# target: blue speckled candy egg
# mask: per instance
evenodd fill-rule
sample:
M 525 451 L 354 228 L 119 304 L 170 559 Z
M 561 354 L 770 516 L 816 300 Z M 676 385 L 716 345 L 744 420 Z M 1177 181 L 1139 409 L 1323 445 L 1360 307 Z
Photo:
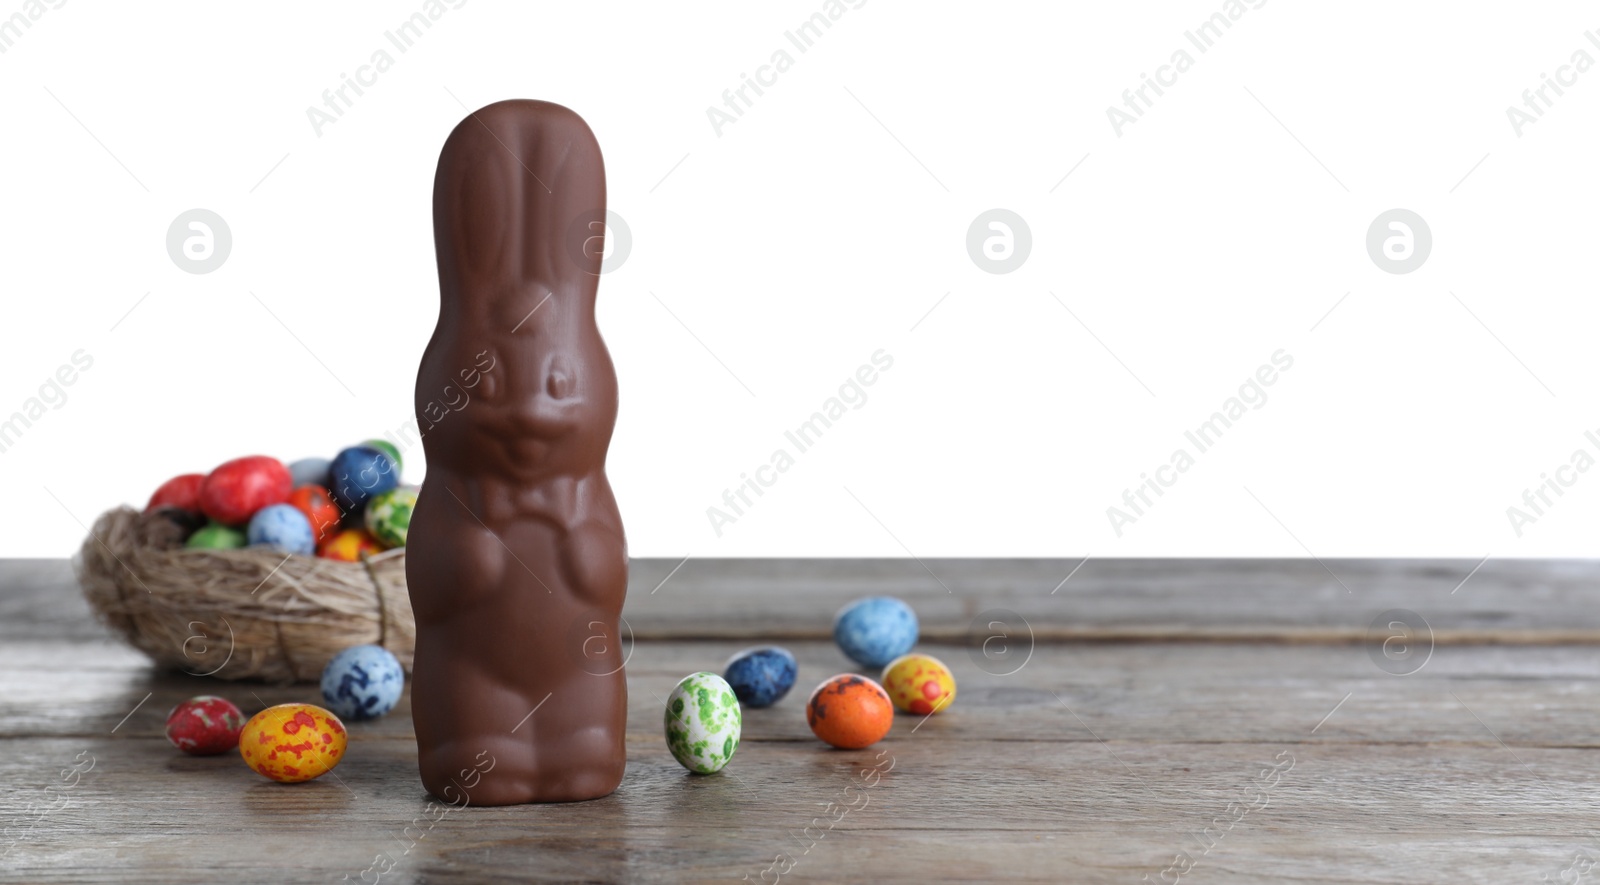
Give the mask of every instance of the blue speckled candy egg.
M 742 720 L 741 709 L 731 687 L 717 674 L 702 671 L 683 678 L 668 696 L 664 719 L 665 734 L 669 749 L 675 759 L 692 773 L 707 774 L 717 772 L 727 765 L 739 743 Z
M 246 534 L 247 542 L 251 545 L 264 545 L 273 547 L 286 554 L 312 555 L 315 551 L 315 532 L 305 514 L 290 504 L 275 504 L 260 509 L 250 520 Z
M 851 603 L 840 610 L 834 619 L 834 639 L 841 649 L 849 658 L 866 667 L 879 668 L 911 650 L 918 638 L 918 622 L 915 614 L 907 604 L 893 597 L 867 597 Z
M 396 656 L 382 647 L 370 644 L 350 647 L 338 653 L 325 667 L 321 679 L 321 692 L 330 710 L 343 719 L 360 720 L 378 718 L 390 712 L 400 699 L 404 684 L 404 671 Z
M 747 706 L 754 708 L 767 707 L 782 698 L 796 684 L 797 664 L 793 655 L 786 649 L 775 646 L 761 646 L 742 650 L 729 658 L 724 677 L 739 700 Z
M 329 483 L 329 473 L 331 462 L 328 458 L 308 457 L 290 463 L 288 467 L 292 480 L 293 487 L 297 488 L 307 485 L 316 485 L 327 487 Z

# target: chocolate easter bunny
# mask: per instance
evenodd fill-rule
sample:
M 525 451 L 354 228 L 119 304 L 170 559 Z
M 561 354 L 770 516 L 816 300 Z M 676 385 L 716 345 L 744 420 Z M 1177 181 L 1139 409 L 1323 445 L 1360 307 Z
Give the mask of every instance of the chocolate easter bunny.
M 415 395 L 428 469 L 409 529 L 406 574 L 417 627 L 411 699 L 422 782 L 430 793 L 456 804 L 491 805 L 596 799 L 617 789 L 625 767 L 626 686 L 617 627 L 628 581 L 624 530 L 603 468 L 617 409 L 616 378 L 594 318 L 606 205 L 603 161 L 595 137 L 578 114 L 552 103 L 516 99 L 492 104 L 466 117 L 447 138 L 437 166 L 433 205 L 441 304 L 437 327 L 421 361 Z

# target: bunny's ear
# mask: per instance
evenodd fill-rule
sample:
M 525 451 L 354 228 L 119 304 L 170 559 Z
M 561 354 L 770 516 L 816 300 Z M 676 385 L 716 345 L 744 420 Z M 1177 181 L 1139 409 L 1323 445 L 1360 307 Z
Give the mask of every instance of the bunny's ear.
M 442 153 L 435 184 L 435 239 L 441 281 L 454 281 L 453 291 L 482 289 L 506 279 L 515 267 L 510 253 L 518 207 L 512 198 L 515 181 L 503 151 L 491 143 L 485 146 L 480 139 L 459 137 L 464 130 L 459 126 Z
M 599 249 L 585 247 L 593 236 L 590 220 L 604 220 L 605 190 L 603 160 L 592 132 L 578 115 L 565 107 L 542 101 L 512 100 L 490 105 L 466 117 L 449 136 L 440 156 L 434 191 L 435 235 L 442 289 L 464 300 L 537 284 L 567 298 L 593 299 L 601 257 Z

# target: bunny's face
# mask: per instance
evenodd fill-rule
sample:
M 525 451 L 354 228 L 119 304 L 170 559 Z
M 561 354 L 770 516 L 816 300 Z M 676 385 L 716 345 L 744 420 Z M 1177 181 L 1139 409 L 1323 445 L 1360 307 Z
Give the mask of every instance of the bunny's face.
M 558 105 L 517 101 L 491 105 L 461 123 L 446 142 L 435 183 L 435 231 L 441 286 L 441 318 L 419 374 L 419 405 L 461 365 L 470 365 L 477 353 L 488 351 L 496 367 L 482 378 L 456 420 L 442 421 L 429 434 L 428 459 L 457 471 L 497 475 L 526 482 L 560 474 L 579 475 L 602 469 L 618 404 L 614 371 L 593 319 L 601 251 L 567 249 L 567 234 L 604 208 L 603 164 L 594 137 L 580 118 Z
M 617 386 L 609 357 L 590 318 L 560 316 L 560 308 L 552 309 L 553 299 L 547 299 L 532 320 L 510 335 L 483 328 L 467 340 L 487 342 L 486 358 L 495 368 L 484 372 L 460 414 L 435 426 L 444 451 L 471 451 L 473 457 L 451 468 L 474 473 L 488 473 L 528 481 L 561 474 L 577 475 L 603 464 L 617 410 Z

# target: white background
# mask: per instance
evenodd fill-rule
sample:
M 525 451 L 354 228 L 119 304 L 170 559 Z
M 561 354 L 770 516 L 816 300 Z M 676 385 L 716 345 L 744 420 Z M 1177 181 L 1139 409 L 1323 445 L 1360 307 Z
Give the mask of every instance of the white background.
M 98 511 L 144 500 L 161 480 L 243 454 L 324 455 L 407 422 L 418 359 L 437 314 L 429 200 L 438 148 L 468 109 L 513 96 L 559 101 L 585 116 L 606 152 L 611 206 L 632 228 L 633 253 L 601 282 L 600 317 L 624 397 L 609 465 L 635 556 L 1272 555 L 1591 555 L 1600 518 L 1600 470 L 1585 474 L 1518 537 L 1505 512 L 1600 429 L 1594 402 L 1598 70 L 1589 71 L 1518 137 L 1505 110 L 1588 42 L 1600 15 L 1578 2 L 1521 6 L 1267 2 L 1249 11 L 1204 55 L 1182 36 L 1225 5 L 1215 0 L 1127 4 L 868 2 L 847 10 L 804 55 L 783 37 L 824 3 L 463 4 L 448 11 L 404 54 L 383 37 L 423 5 L 113 4 L 75 0 L 47 10 L 0 55 L 0 270 L 6 287 L 0 416 L 18 409 L 79 348 L 94 364 L 0 459 L 0 555 L 55 556 L 73 552 Z M 880 348 L 895 360 L 869 393 L 719 538 L 705 513 Z M 1114 533 L 1106 512 L 1280 348 L 1294 367 L 1138 521 Z M 1393 206 L 1416 210 L 1432 227 L 1433 253 L 1416 273 L 1386 274 L 1365 253 L 1368 224 Z M 183 273 L 165 252 L 168 224 L 193 206 L 217 211 L 233 230 L 232 256 L 209 275 Z M 965 251 L 968 224 L 994 206 L 1019 212 L 1033 232 L 1031 257 L 1008 275 L 984 273 Z M 1105 112 L 1180 47 L 1195 64 L 1119 138 Z M 780 48 L 795 64 L 719 137 L 705 111 Z M 381 47 L 395 63 L 319 137 L 305 112 Z M 412 448 L 406 477 L 421 480 L 426 464 Z

